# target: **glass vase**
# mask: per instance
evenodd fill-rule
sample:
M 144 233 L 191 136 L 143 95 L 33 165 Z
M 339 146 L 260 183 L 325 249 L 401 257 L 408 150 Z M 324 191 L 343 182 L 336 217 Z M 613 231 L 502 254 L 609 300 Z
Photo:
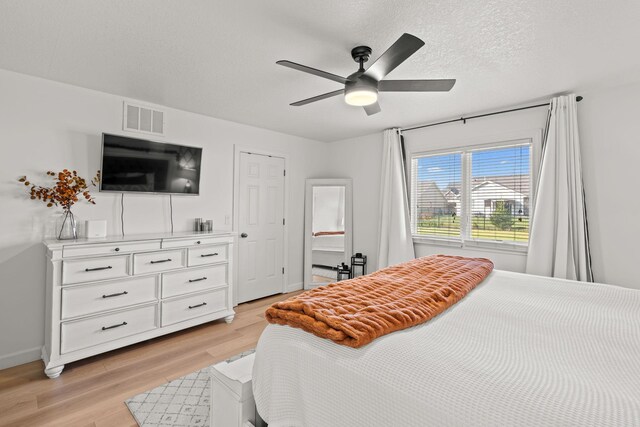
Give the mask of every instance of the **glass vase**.
M 65 210 L 59 227 L 58 240 L 68 240 L 77 239 L 78 236 L 77 231 L 77 222 L 75 217 L 70 210 Z

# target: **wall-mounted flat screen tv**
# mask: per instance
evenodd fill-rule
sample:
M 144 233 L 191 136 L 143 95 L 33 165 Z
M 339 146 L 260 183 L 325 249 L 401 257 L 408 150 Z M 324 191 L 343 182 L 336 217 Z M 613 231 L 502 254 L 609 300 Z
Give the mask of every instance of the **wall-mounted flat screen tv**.
M 102 144 L 101 178 L 100 191 L 172 194 L 184 194 L 195 195 L 199 194 L 202 148 L 178 145 L 103 133 Z

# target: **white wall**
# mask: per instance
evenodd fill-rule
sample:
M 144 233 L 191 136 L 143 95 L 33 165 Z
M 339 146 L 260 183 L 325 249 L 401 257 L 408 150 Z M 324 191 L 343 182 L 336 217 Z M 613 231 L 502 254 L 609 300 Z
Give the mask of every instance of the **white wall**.
M 367 272 L 377 270 L 380 186 L 380 171 L 382 159 L 382 132 L 370 135 L 338 141 L 328 144 L 328 152 L 329 160 L 323 178 L 351 178 L 353 183 L 353 253 L 360 252 L 367 256 Z
M 122 98 L 116 96 L 0 70 L 0 175 L 0 195 L 2 202 L 0 213 L 0 368 L 37 359 L 43 342 L 44 314 L 45 254 L 41 240 L 51 228 L 56 211 L 28 199 L 25 188 L 15 180 L 26 173 L 34 183 L 48 183 L 44 171 L 74 168 L 85 178 L 92 176 L 99 167 L 101 132 L 122 133 Z M 225 217 L 232 218 L 233 162 L 233 144 L 273 150 L 289 154 L 288 174 L 290 178 L 289 207 L 289 285 L 301 287 L 302 280 L 303 214 L 305 179 L 320 176 L 326 157 L 326 144 L 177 110 L 166 109 L 166 140 L 175 143 L 204 147 L 200 196 L 174 196 L 175 231 L 190 231 L 194 217 L 212 218 L 216 228 L 231 229 L 231 223 L 225 224 Z M 170 230 L 168 196 L 146 195 L 125 195 L 125 223 L 127 233 L 166 232 Z M 119 195 L 95 192 L 97 205 L 78 204 L 74 209 L 80 219 L 107 219 L 109 235 L 119 233 Z
M 312 233 L 331 231 L 344 231 L 345 226 L 344 222 L 345 212 L 344 200 L 345 194 L 345 186 L 339 186 L 332 187 L 328 186 L 317 186 L 313 188 L 313 198 L 312 229 Z
M 632 84 L 583 93 L 584 99 L 579 105 L 579 125 L 583 166 L 583 172 L 593 267 L 596 281 L 640 289 L 640 278 L 638 274 L 640 231 L 640 200 L 638 189 L 640 182 L 640 124 L 638 103 L 640 99 L 640 81 Z

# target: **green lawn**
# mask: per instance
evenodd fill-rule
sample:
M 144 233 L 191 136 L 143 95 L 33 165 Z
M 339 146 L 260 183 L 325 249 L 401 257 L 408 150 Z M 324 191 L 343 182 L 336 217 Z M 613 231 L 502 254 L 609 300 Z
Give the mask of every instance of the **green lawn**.
M 510 230 L 501 230 L 495 227 L 491 221 L 490 217 L 473 217 L 471 235 L 474 239 L 497 240 L 519 242 L 527 242 L 529 235 L 529 219 L 526 217 L 518 218 L 514 217 Z M 439 237 L 456 236 L 460 236 L 460 218 L 447 215 L 440 215 L 425 219 L 423 219 L 419 222 L 416 230 L 418 235 L 434 236 Z

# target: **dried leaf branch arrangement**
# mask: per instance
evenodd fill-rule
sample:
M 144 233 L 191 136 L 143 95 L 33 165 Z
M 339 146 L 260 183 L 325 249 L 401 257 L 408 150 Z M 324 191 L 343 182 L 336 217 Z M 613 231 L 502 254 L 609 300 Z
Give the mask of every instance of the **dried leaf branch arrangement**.
M 50 187 L 39 186 L 31 183 L 25 175 L 17 180 L 29 188 L 30 198 L 33 200 L 39 200 L 46 203 L 47 207 L 61 206 L 65 212 L 69 212 L 72 206 L 81 199 L 85 199 L 88 203 L 95 204 L 95 200 L 90 193 L 89 186 L 86 180 L 78 175 L 76 170 L 72 171 L 66 169 L 56 173 L 51 171 L 47 171 L 47 175 L 52 177 L 55 181 L 54 185 Z M 90 181 L 91 186 L 96 187 L 100 181 L 100 170 L 96 174 Z

